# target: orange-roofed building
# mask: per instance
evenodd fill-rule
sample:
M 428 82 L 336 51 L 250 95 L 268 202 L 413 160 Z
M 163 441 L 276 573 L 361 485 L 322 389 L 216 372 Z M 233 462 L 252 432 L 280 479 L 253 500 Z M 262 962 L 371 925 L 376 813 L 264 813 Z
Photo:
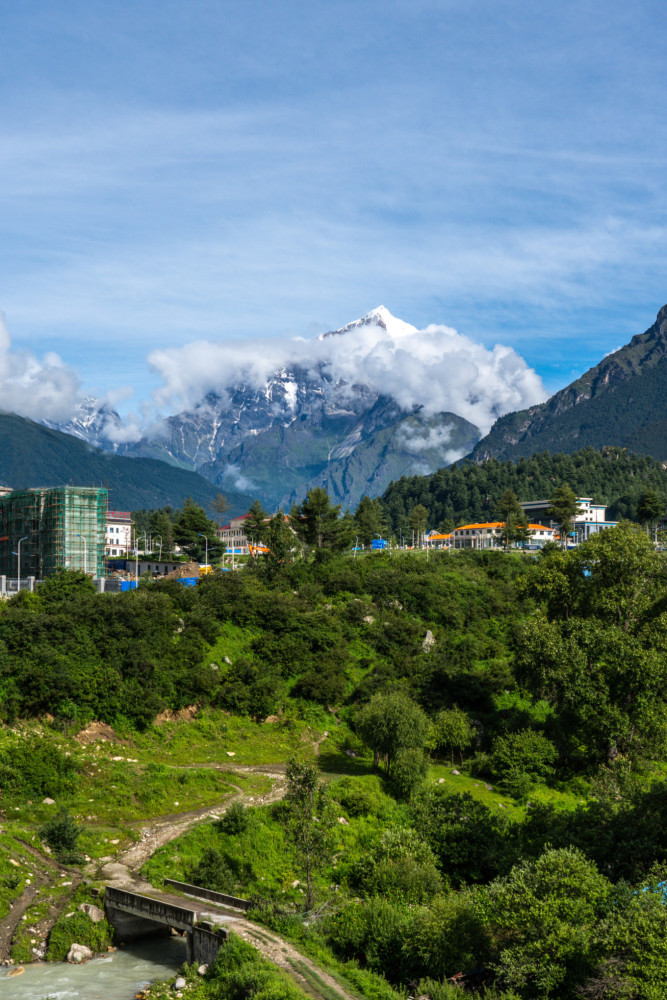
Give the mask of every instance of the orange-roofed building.
M 455 529 L 453 533 L 454 539 L 454 547 L 458 549 L 466 548 L 483 549 L 498 547 L 502 544 L 498 537 L 498 531 L 504 526 L 504 522 L 497 522 L 493 521 L 464 525 Z M 531 523 L 527 526 L 531 532 L 531 539 L 527 544 L 531 547 L 535 546 L 540 547 L 548 541 L 554 541 L 555 535 L 554 530 L 544 525 Z

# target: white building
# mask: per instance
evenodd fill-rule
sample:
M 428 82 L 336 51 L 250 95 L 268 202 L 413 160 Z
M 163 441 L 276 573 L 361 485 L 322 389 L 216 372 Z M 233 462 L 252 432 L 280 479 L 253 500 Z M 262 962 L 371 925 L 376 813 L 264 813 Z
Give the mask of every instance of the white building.
M 571 544 L 580 544 L 592 535 L 604 529 L 616 526 L 618 522 L 608 521 L 606 517 L 606 505 L 594 504 L 592 498 L 577 497 L 579 509 L 573 520 L 574 524 L 574 530 L 571 540 Z M 528 516 L 551 527 L 556 527 L 555 523 L 547 513 L 551 504 L 551 500 L 538 500 L 534 501 L 521 502 L 521 507 Z
M 502 544 L 498 537 L 498 530 L 504 526 L 504 522 L 485 522 L 464 525 L 455 529 L 453 533 L 454 543 L 454 548 L 459 549 L 467 548 L 480 549 L 495 548 Z M 531 537 L 528 545 L 541 547 L 548 541 L 554 541 L 555 533 L 553 529 L 538 523 L 532 523 L 527 526 L 531 532 Z
M 220 540 L 226 545 L 226 549 L 228 553 L 233 553 L 237 555 L 249 555 L 250 551 L 249 547 L 250 541 L 246 536 L 243 529 L 244 521 L 248 518 L 249 514 L 244 514 L 230 520 L 229 524 L 223 526 L 217 530 L 217 534 Z
M 125 556 L 132 550 L 132 522 L 130 512 L 115 511 L 107 510 L 105 549 L 106 556 Z

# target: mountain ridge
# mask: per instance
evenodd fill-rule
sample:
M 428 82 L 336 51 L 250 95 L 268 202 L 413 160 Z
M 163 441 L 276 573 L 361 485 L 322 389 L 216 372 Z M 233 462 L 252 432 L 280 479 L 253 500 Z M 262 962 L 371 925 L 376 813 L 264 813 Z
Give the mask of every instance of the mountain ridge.
M 667 304 L 659 310 L 656 320 L 645 332 L 634 336 L 627 345 L 613 352 L 545 402 L 500 417 L 486 436 L 476 444 L 469 456 L 478 463 L 489 458 L 518 459 L 546 450 L 569 453 L 585 447 L 620 446 L 651 455 L 660 460 L 667 459 L 667 424 L 663 401 L 667 387 Z

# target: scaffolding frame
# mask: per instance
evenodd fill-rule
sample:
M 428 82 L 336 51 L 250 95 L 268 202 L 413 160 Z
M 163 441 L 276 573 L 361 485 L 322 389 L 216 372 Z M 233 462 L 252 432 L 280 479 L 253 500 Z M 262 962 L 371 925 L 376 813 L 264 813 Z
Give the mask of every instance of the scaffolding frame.
M 21 539 L 21 578 L 32 576 L 39 579 L 53 575 L 60 569 L 81 570 L 95 577 L 105 577 L 105 548 L 108 489 L 93 487 L 64 486 L 53 488 L 39 488 L 14 492 L 0 498 L 0 573 L 11 577 L 18 573 L 18 544 Z

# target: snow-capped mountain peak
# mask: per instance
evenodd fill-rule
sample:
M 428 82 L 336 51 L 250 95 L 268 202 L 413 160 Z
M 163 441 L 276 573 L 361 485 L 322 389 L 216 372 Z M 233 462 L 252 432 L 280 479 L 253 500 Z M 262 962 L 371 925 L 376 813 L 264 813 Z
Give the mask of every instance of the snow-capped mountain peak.
M 418 333 L 417 328 L 395 317 L 385 306 L 381 305 L 367 313 L 362 317 L 349 323 L 337 330 L 320 334 L 318 339 L 322 340 L 334 336 L 342 335 L 363 327 L 379 327 L 383 329 L 393 338 L 397 339 Z

